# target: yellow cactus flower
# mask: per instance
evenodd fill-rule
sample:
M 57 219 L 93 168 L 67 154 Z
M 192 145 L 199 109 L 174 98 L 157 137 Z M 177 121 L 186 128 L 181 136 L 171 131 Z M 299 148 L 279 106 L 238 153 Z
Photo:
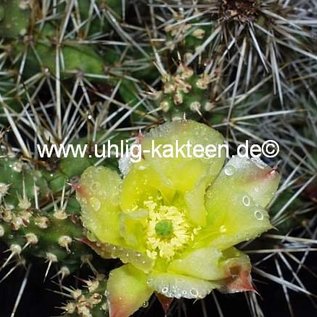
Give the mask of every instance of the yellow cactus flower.
M 229 292 L 253 290 L 250 274 L 251 266 L 248 256 L 234 247 L 238 243 L 255 238 L 272 227 L 265 208 L 275 194 L 280 178 L 277 172 L 259 160 L 254 160 L 233 156 L 223 168 L 225 153 L 223 149 L 213 157 L 201 156 L 202 150 L 212 146 L 220 148 L 224 141 L 222 135 L 206 125 L 192 121 L 176 121 L 154 128 L 141 139 L 142 160 L 131 164 L 122 177 L 114 170 L 104 167 L 90 167 L 83 174 L 77 189 L 77 196 L 82 208 L 82 219 L 92 245 L 102 256 L 109 258 L 119 258 L 124 264 L 110 272 L 107 288 L 110 313 L 110 317 L 127 317 L 137 310 L 155 292 L 166 306 L 166 298 L 203 298 L 215 288 Z M 170 144 L 186 149 L 186 157 L 180 152 L 173 152 Z M 164 152 L 159 155 L 158 148 Z M 156 150 L 152 147 L 155 141 Z

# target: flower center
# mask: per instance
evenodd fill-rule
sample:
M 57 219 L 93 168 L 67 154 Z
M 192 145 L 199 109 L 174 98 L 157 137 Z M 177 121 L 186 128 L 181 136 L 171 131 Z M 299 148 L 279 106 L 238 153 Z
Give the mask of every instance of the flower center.
M 173 232 L 173 225 L 171 220 L 160 220 L 155 226 L 155 230 L 156 234 L 162 238 L 167 238 L 171 236 Z
M 147 231 L 146 235 L 147 243 L 147 255 L 154 260 L 159 257 L 169 260 L 179 251 L 185 247 L 190 241 L 192 241 L 197 230 L 192 228 L 183 211 L 174 206 L 170 206 L 160 205 L 152 201 L 146 201 L 144 203 L 149 212 Z

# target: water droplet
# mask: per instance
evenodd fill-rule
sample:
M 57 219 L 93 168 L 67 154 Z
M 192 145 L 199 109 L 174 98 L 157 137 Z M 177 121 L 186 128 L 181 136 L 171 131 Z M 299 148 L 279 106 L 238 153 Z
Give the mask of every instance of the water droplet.
M 100 201 L 96 198 L 92 197 L 89 201 L 90 204 L 92 208 L 96 211 L 98 211 L 99 210 L 101 205 Z
M 257 220 L 263 220 L 264 218 L 264 217 L 263 213 L 259 210 L 258 210 L 254 212 L 254 215 Z
M 232 176 L 234 174 L 235 168 L 231 165 L 229 165 L 225 167 L 224 172 L 227 176 Z
M 98 184 L 95 182 L 93 182 L 91 186 L 92 191 L 96 191 L 98 187 Z
M 227 230 L 227 229 L 223 224 L 219 229 L 219 230 L 221 233 L 225 233 Z
M 247 195 L 243 197 L 242 200 L 242 201 L 245 206 L 249 206 L 250 204 L 250 200 L 249 195 L 248 197 Z
M 198 291 L 195 289 L 191 289 L 190 292 L 191 295 L 195 297 L 199 296 L 198 295 Z

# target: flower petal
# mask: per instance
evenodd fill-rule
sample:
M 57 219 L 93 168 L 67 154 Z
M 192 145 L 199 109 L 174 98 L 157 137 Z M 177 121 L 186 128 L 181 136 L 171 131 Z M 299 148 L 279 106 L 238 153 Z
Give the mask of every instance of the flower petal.
M 187 195 L 185 199 L 192 222 L 198 225 L 204 225 L 206 218 L 206 212 L 205 208 L 197 208 L 196 204 L 191 204 L 191 192 L 197 193 L 198 184 L 203 194 L 208 185 L 216 178 L 223 164 L 225 155 L 224 151 L 219 149 L 221 144 L 223 144 L 223 136 L 215 130 L 203 124 L 192 121 L 178 121 L 166 123 L 150 131 L 142 140 L 142 149 L 145 160 L 158 174 L 164 183 L 176 191 Z M 219 150 L 219 153 L 213 153 L 215 157 L 207 159 L 206 148 L 214 147 L 215 151 Z M 202 147 L 202 152 L 197 153 L 197 146 Z
M 234 248 L 228 248 L 224 253 L 224 255 L 229 258 L 223 263 L 229 277 L 227 278 L 224 286 L 219 289 L 225 293 L 232 293 L 248 291 L 255 291 L 255 290 L 252 284 L 252 280 L 250 272 L 251 272 L 251 264 L 248 256 L 240 251 Z
M 277 172 L 267 166 L 261 165 L 250 160 L 241 158 L 234 157 L 226 165 L 216 180 L 206 193 L 206 206 L 208 213 L 208 225 L 200 231 L 195 247 L 200 247 L 207 244 L 210 240 L 210 245 L 220 249 L 225 249 L 243 241 L 255 238 L 272 227 L 270 223 L 267 211 L 263 208 L 273 196 L 277 188 L 279 180 L 279 176 Z
M 82 175 L 78 186 L 77 187 L 77 198 L 81 205 L 82 209 L 82 220 L 85 227 L 102 242 L 105 242 L 113 244 L 120 244 L 121 240 L 119 232 L 119 195 L 121 183 L 121 180 L 118 173 L 108 168 L 102 167 L 88 167 Z
M 146 232 L 147 226 L 148 210 L 135 210 L 137 211 L 126 213 L 121 213 L 120 218 L 120 231 L 121 235 L 125 240 L 125 241 L 129 247 L 141 252 L 145 251 L 146 236 L 145 236 L 144 232 Z
M 185 252 L 181 257 L 171 262 L 168 268 L 168 271 L 172 271 L 178 274 L 188 275 L 197 278 L 207 280 L 217 281 L 228 278 L 232 276 L 230 269 L 233 266 L 239 266 L 250 263 L 248 256 L 234 248 L 231 248 L 227 250 L 221 251 L 212 247 L 207 247 Z
M 250 273 L 251 269 L 251 265 L 249 257 L 247 255 L 233 247 L 221 252 L 211 247 L 196 250 L 189 252 L 181 258 L 173 261 L 168 268 L 169 271 L 173 271 L 178 274 L 188 275 L 199 279 L 217 281 L 219 290 L 225 293 L 232 293 L 246 291 L 254 291 L 254 290 Z
M 167 297 L 174 298 L 185 298 L 194 299 L 203 298 L 207 295 L 214 289 L 220 286 L 221 284 L 216 282 L 212 282 L 188 276 L 171 273 L 163 273 L 155 272 L 149 275 L 148 283 L 150 287 L 154 288 L 157 292 L 162 294 Z
M 224 171 L 228 174 L 234 173 L 231 177 L 225 177 L 226 181 L 231 185 L 231 188 L 237 188 L 241 191 L 243 191 L 249 195 L 258 204 L 264 208 L 267 206 L 274 196 L 279 184 L 280 176 L 278 172 L 263 162 L 259 159 L 248 159 L 237 156 L 233 156 L 226 165 Z
M 175 194 L 175 190 L 174 190 L 161 180 L 161 179 L 155 170 L 145 161 L 141 161 L 132 165 L 127 175 L 123 180 L 122 189 L 120 197 L 120 205 L 123 212 L 129 212 L 138 208 L 143 207 L 143 202 L 150 199 L 162 197 L 166 202 L 170 202 Z
M 219 264 L 222 257 L 222 252 L 218 250 L 213 247 L 207 247 L 194 250 L 187 251 L 182 257 L 171 262 L 167 270 L 180 274 L 186 275 L 205 280 L 220 280 L 226 277 L 224 270 Z
M 81 239 L 81 243 L 82 242 L 89 246 L 98 254 L 102 257 L 107 259 L 112 258 L 119 258 L 124 263 L 130 263 L 138 269 L 142 270 L 143 272 L 147 272 L 151 270 L 153 266 L 153 260 L 149 258 L 146 254 L 130 249 L 115 245 L 104 243 L 94 242 L 86 238 Z
M 109 277 L 107 285 L 108 301 L 110 317 L 127 317 L 131 315 L 141 307 L 150 297 L 153 291 L 147 284 L 147 276 L 141 271 L 135 268 L 131 265 L 127 264 L 111 271 Z

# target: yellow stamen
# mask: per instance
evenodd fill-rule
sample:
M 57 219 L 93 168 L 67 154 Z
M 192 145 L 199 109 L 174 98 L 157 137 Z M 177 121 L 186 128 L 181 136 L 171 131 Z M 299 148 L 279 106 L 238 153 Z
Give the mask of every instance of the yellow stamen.
M 193 240 L 195 230 L 193 230 L 184 213 L 174 206 L 159 205 L 153 201 L 145 201 L 145 207 L 149 210 L 149 214 L 147 230 L 147 254 L 150 258 L 155 259 L 159 257 L 169 260 L 188 243 Z

